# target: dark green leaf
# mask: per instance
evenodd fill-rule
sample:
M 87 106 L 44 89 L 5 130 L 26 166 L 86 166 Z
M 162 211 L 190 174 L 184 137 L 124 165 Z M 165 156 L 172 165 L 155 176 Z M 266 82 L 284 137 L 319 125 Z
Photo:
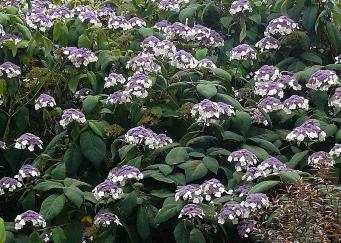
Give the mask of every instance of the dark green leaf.
M 106 146 L 104 142 L 101 138 L 90 131 L 85 131 L 81 133 L 80 138 L 80 146 L 82 154 L 88 159 L 96 166 L 99 166 L 105 157 L 106 151 Z
M 41 206 L 40 212 L 44 217 L 47 221 L 50 221 L 60 214 L 64 207 L 65 201 L 65 196 L 62 194 L 52 194 L 44 200 Z

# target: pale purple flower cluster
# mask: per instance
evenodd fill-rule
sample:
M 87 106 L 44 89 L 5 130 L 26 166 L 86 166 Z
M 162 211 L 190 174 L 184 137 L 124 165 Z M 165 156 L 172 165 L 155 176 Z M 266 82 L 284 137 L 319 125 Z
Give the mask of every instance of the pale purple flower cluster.
M 115 214 L 106 212 L 99 212 L 94 218 L 94 225 L 98 227 L 108 227 L 112 225 L 113 223 L 117 225 L 122 225 L 119 219 Z
M 84 11 L 80 13 L 79 13 L 78 17 L 81 22 L 94 25 L 94 26 L 101 27 L 102 25 L 102 24 L 96 13 L 96 12 L 91 9 L 91 11 Z
M 155 30 L 156 29 L 163 34 L 165 34 L 167 30 L 167 27 L 171 25 L 171 23 L 167 20 L 162 20 L 158 22 L 154 25 Z
M 5 148 L 6 150 L 6 143 L 0 140 L 0 149 L 4 150 Z
M 332 106 L 337 108 L 341 108 L 341 88 L 336 88 L 334 93 L 331 97 L 328 104 L 330 105 L 328 106 Z
M 155 63 L 153 57 L 149 55 L 145 55 L 142 53 L 140 53 L 140 54 L 128 61 L 127 65 L 126 66 L 127 69 L 130 69 L 136 72 L 149 73 L 157 73 L 161 72 L 161 66 Z
M 191 113 L 192 117 L 196 119 L 196 121 L 200 123 L 204 123 L 204 125 L 208 126 L 213 123 L 217 123 L 221 121 L 225 118 L 235 115 L 235 110 L 234 112 L 233 107 L 222 102 L 213 102 L 207 99 L 203 99 L 200 103 L 196 104 L 192 107 Z
M 129 19 L 129 21 L 128 21 L 132 29 L 133 28 L 138 27 L 142 27 L 146 26 L 146 22 L 143 20 L 137 17 L 132 17 L 134 18 Z
M 125 165 L 120 168 L 113 168 L 109 173 L 107 179 L 119 184 L 123 186 L 127 183 L 126 182 L 132 179 L 139 180 L 143 179 L 143 175 L 138 168 L 137 168 L 133 166 Z
M 186 40 L 188 35 L 188 31 L 190 30 L 190 27 L 186 25 L 179 22 L 175 22 L 175 23 L 169 25 L 165 27 L 164 34 L 165 34 L 167 39 L 172 39 L 174 38 Z
M 20 149 L 24 149 L 28 148 L 29 151 L 34 151 L 35 147 L 42 149 L 43 142 L 42 141 L 39 137 L 34 135 L 30 133 L 25 133 L 15 140 L 15 148 Z
M 194 218 L 198 217 L 199 218 L 203 218 L 204 215 L 205 217 L 204 211 L 196 204 L 188 204 L 184 206 L 180 212 L 178 218 L 186 217 L 190 218 Z
M 218 180 L 213 178 L 204 182 L 200 185 L 200 189 L 203 196 L 206 201 L 210 201 L 214 198 L 219 198 L 221 197 L 223 193 L 229 193 L 231 192 L 227 192 L 223 184 Z
M 50 15 L 48 15 L 42 12 L 32 12 L 26 16 L 26 22 L 29 27 L 36 30 L 41 30 L 39 31 L 45 32 L 52 27 L 53 23 Z
M 0 65 L 0 77 L 4 75 L 5 75 L 9 78 L 13 78 L 18 76 L 21 74 L 21 70 L 20 67 L 8 61 Z
M 301 90 L 302 87 L 301 86 L 298 82 L 298 80 L 294 77 L 290 75 L 280 75 L 280 76 L 276 81 L 284 85 L 284 87 L 288 87 L 288 86 L 292 88 L 292 89 L 298 91 L 296 90 Z
M 103 6 L 98 9 L 97 10 L 96 12 L 98 17 L 100 18 L 104 18 L 109 17 L 115 15 L 115 11 L 113 7 L 109 6 Z
M 251 117 L 253 123 L 260 124 L 267 126 L 268 124 L 268 122 L 266 118 L 261 112 L 259 109 L 255 108 L 251 108 L 251 109 L 249 113 Z
M 198 203 L 202 202 L 203 198 L 201 195 L 202 193 L 201 189 L 196 187 L 192 185 L 186 185 L 176 190 L 175 199 L 177 202 L 180 198 L 181 199 L 184 201 L 191 201 L 194 203 Z
M 261 193 L 253 193 L 255 194 L 250 194 L 246 197 L 245 201 L 241 202 L 241 205 L 252 212 L 269 207 L 270 206 L 270 202 L 268 198 L 265 194 Z
M 97 62 L 98 59 L 94 52 L 86 48 L 68 47 L 66 49 L 65 47 L 63 52 L 72 63 L 75 67 L 80 68 L 81 66 L 82 65 L 87 66 L 90 64 L 88 63 Z
M 113 29 L 117 29 L 128 30 L 132 28 L 131 25 L 127 19 L 123 16 L 117 16 L 113 15 L 109 18 L 108 23 L 108 27 Z
M 240 13 L 251 12 L 252 12 L 252 8 L 251 3 L 247 0 L 237 0 L 233 2 L 232 2 L 231 6 L 229 10 L 230 14 L 233 15 Z
M 232 220 L 230 221 L 234 224 L 237 224 L 239 220 L 243 218 L 247 218 L 249 213 L 245 208 L 244 206 L 238 203 L 232 203 L 234 202 L 230 203 L 226 203 L 220 211 L 217 216 L 219 225 L 220 224 L 224 224 L 226 220 Z
M 0 39 L 1 46 L 0 47 L 3 47 L 3 43 L 7 41 L 13 42 L 16 46 L 21 40 L 21 38 L 15 35 L 11 34 L 7 34 L 3 35 Z
M 112 94 L 109 95 L 107 99 L 107 103 L 114 104 L 120 104 L 127 103 L 131 102 L 131 97 L 128 91 L 117 91 Z
M 284 87 L 281 83 L 273 81 L 269 81 L 271 82 L 256 82 L 255 84 L 255 88 L 254 93 L 263 97 L 266 96 L 276 96 L 280 98 L 283 98 L 284 94 L 283 87 Z
M 0 37 L 4 36 L 6 34 L 4 29 L 3 25 L 0 24 Z
M 3 195 L 8 192 L 13 192 L 17 189 L 21 187 L 22 187 L 22 183 L 13 178 L 8 177 L 4 177 L 0 179 L 0 195 Z
M 56 104 L 55 100 L 52 96 L 45 94 L 41 94 L 35 101 L 35 110 L 39 110 L 39 109 L 48 107 L 52 107 L 56 106 Z
M 192 27 L 192 28 L 188 29 L 186 34 L 185 39 L 191 41 L 195 44 L 198 44 L 199 46 L 214 47 L 219 47 L 224 45 L 224 40 L 218 32 L 207 27 L 197 24 Z
M 105 81 L 104 88 L 114 87 L 115 86 L 119 84 L 125 84 L 126 82 L 126 81 L 125 77 L 121 74 L 114 73 L 110 73 L 109 76 L 105 77 Z
M 169 59 L 173 57 L 176 52 L 176 46 L 170 41 L 166 40 L 160 41 L 157 37 L 153 36 L 148 36 L 150 37 L 145 38 L 141 44 L 142 50 L 143 48 L 144 55 L 149 55 L 153 57 L 154 58 L 160 57 L 164 59 Z
M 125 91 L 127 91 L 129 95 L 134 96 L 141 98 L 145 98 L 148 96 L 148 92 L 147 89 L 151 87 L 152 87 L 152 81 L 147 75 L 143 73 L 137 72 L 138 73 L 134 73 L 133 76 L 129 77 L 128 80 L 128 84 L 127 82 Z
M 30 181 L 36 179 L 40 177 L 40 171 L 36 168 L 31 165 L 27 164 L 25 165 L 23 165 L 19 170 L 17 175 L 15 175 L 15 178 L 19 181 L 23 182 L 24 181 Z
M 256 229 L 256 223 L 253 221 L 248 220 L 244 220 L 237 226 L 238 232 L 238 234 L 242 237 L 247 238 L 252 231 Z
M 336 156 L 334 157 L 339 158 L 341 155 L 341 144 L 335 144 L 333 148 L 331 149 L 329 153 L 331 156 Z
M 290 34 L 294 31 L 298 29 L 298 24 L 288 17 L 286 16 L 282 16 L 271 20 L 266 28 L 266 29 L 264 33 L 265 36 L 275 35 L 279 34 L 278 35 L 282 36 Z
M 31 210 L 29 210 L 15 217 L 15 229 L 18 230 L 19 230 L 26 226 L 30 227 L 39 228 L 45 228 L 46 226 L 46 222 L 42 215 Z
M 326 136 L 326 134 L 320 127 L 320 123 L 318 120 L 310 119 L 302 124 L 301 126 L 297 127 L 291 132 L 287 135 L 286 139 L 289 141 L 296 141 L 298 144 L 305 140 L 305 139 L 314 140 L 324 141 Z
M 248 195 L 248 194 L 252 187 L 250 186 L 252 185 L 246 184 L 240 186 L 234 190 L 234 194 L 237 194 L 238 197 L 242 197 L 246 195 Z
M 259 102 L 259 107 L 263 109 L 266 112 L 272 112 L 280 110 L 282 110 L 284 106 L 283 106 L 282 102 L 278 99 L 274 97 L 268 96 L 264 98 Z
M 76 92 L 74 96 L 76 99 L 80 99 L 81 100 L 85 98 L 90 95 L 94 95 L 95 94 L 94 91 L 88 88 L 83 88 L 77 91 Z
M 341 64 L 341 54 L 337 56 L 335 58 L 335 64 Z
M 254 80 L 258 82 L 264 82 L 273 81 L 277 80 L 280 76 L 280 72 L 278 68 L 274 66 L 264 65 L 254 73 Z
M 128 131 L 125 136 L 125 141 L 130 144 L 141 144 L 150 148 L 151 149 L 155 149 L 160 148 L 168 144 L 172 143 L 172 139 L 168 137 L 164 134 L 158 134 L 154 133 L 151 129 L 145 128 L 141 126 L 139 126 L 128 130 Z
M 292 96 L 286 99 L 283 103 L 284 107 L 284 111 L 288 114 L 290 114 L 292 110 L 299 110 L 297 109 L 308 110 L 309 108 L 309 100 L 304 98 L 304 97 L 296 95 L 292 95 Z
M 170 62 L 170 64 L 178 68 L 183 70 L 192 69 L 196 68 L 198 64 L 198 60 L 192 56 L 192 54 L 183 50 L 179 50 L 181 51 L 176 52 L 172 58 Z
M 190 1 L 188 0 L 162 0 L 158 1 L 158 5 L 157 3 L 159 9 L 167 11 L 172 11 L 179 12 L 182 5 L 186 4 Z M 155 0 L 151 0 L 154 2 L 155 2 Z
M 261 40 L 257 42 L 255 46 L 258 48 L 260 48 L 261 52 L 264 52 L 266 50 L 270 51 L 271 50 L 275 50 L 279 49 L 280 45 L 279 41 L 275 38 L 270 36 L 268 36 L 261 39 Z
M 242 44 L 232 48 L 232 50 L 230 52 L 230 60 L 255 60 L 257 57 L 257 52 L 247 44 Z
M 198 61 L 197 67 L 200 68 L 217 68 L 216 65 L 209 59 L 205 58 L 203 59 Z
M 120 185 L 111 181 L 112 180 L 105 180 L 105 181 L 97 185 L 93 190 L 94 197 L 99 201 L 103 199 L 118 199 L 122 197 L 123 195 L 123 191 Z
M 318 70 L 310 77 L 306 85 L 307 87 L 312 89 L 315 90 L 328 91 L 329 88 L 334 85 L 339 84 L 340 81 L 335 71 L 327 70 Z
M 65 128 L 71 123 L 74 121 L 75 121 L 80 124 L 87 122 L 85 116 L 80 110 L 71 108 L 70 109 L 64 110 L 60 121 L 60 125 L 64 128 Z
M 68 8 L 65 6 L 59 6 L 61 7 L 57 7 L 50 10 L 49 15 L 51 16 L 51 20 L 54 20 L 65 21 L 65 20 L 73 18 L 74 16 L 73 12 Z
M 308 164 L 314 168 L 317 169 L 326 168 L 331 167 L 335 165 L 335 161 L 334 161 L 332 156 L 330 153 L 322 151 L 321 151 L 311 154 L 308 158 Z
M 245 149 L 240 149 L 240 150 L 232 152 L 229 156 L 227 160 L 229 161 L 227 162 L 237 162 L 235 166 L 236 171 L 241 171 L 247 169 L 248 167 L 256 165 L 258 162 L 256 155 L 249 151 Z

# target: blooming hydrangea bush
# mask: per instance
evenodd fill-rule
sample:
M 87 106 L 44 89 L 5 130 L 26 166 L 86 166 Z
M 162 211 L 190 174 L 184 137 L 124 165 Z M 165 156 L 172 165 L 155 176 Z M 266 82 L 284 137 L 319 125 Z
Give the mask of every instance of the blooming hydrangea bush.
M 8 242 L 158 242 L 244 242 L 242 238 L 250 237 L 250 242 L 256 242 L 259 219 L 271 220 L 268 210 L 277 203 L 277 196 L 286 187 L 301 183 L 311 172 L 330 170 L 336 172 L 332 180 L 339 184 L 340 156 L 341 59 L 340 6 L 337 2 L 290 1 L 283 4 L 283 0 L 265 1 L 155 0 L 127 1 L 52 1 L 42 0 L 22 1 L 5 0 L 0 3 L 0 240 L 4 231 Z M 331 232 L 324 241 L 334 239 Z

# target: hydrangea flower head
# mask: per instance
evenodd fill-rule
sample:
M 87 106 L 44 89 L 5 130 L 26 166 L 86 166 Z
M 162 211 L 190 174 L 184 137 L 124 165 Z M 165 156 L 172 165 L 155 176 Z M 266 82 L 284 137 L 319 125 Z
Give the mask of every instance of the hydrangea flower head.
M 312 74 L 307 83 L 306 86 L 314 90 L 328 91 L 329 88 L 334 85 L 339 84 L 340 81 L 335 71 L 327 70 L 319 70 Z
M 229 156 L 228 159 L 229 162 L 237 162 L 235 166 L 236 170 L 237 171 L 241 171 L 257 164 L 258 162 L 256 155 L 249 151 L 245 149 L 240 149 L 240 150 L 232 152 Z
M 40 171 L 32 165 L 26 164 L 27 165 L 23 165 L 19 170 L 18 175 L 15 176 L 15 178 L 19 181 L 27 181 L 35 179 L 40 177 Z
M 284 36 L 290 34 L 294 31 L 298 29 L 298 24 L 288 17 L 286 16 L 281 16 L 270 21 L 264 33 L 265 36 L 277 35 Z
M 103 199 L 111 199 L 109 198 L 117 199 L 121 198 L 123 194 L 123 190 L 122 190 L 121 186 L 116 183 L 115 183 L 110 180 L 105 180 L 105 181 L 96 186 L 93 190 L 94 196 L 95 197 L 97 201 L 99 201 Z
M 230 52 L 230 60 L 255 60 L 257 57 L 257 52 L 247 44 L 242 44 L 232 48 L 232 50 Z
M 28 148 L 29 151 L 34 151 L 35 147 L 42 149 L 43 142 L 42 141 L 39 137 L 34 135 L 30 133 L 26 133 L 22 135 L 19 138 L 15 140 L 15 148 L 20 149 L 24 149 Z
M 247 0 L 237 0 L 233 2 L 232 3 L 229 11 L 231 15 L 234 15 L 239 13 L 252 12 L 252 7 L 249 1 Z
M 308 110 L 309 108 L 309 100 L 304 98 L 304 97 L 296 95 L 292 95 L 292 96 L 286 99 L 283 103 L 284 107 L 284 111 L 289 114 L 290 114 L 292 110 L 299 110 L 297 109 Z
M 297 141 L 298 144 L 303 141 L 308 139 L 311 140 L 315 140 L 324 141 L 326 136 L 326 133 L 320 128 L 320 124 L 318 120 L 310 119 L 302 124 L 301 126 L 297 127 L 291 132 L 287 135 L 286 139 L 289 141 Z
M 15 191 L 17 189 L 21 187 L 22 187 L 22 183 L 13 178 L 8 177 L 4 177 L 0 179 L 0 195 L 3 195 L 8 192 L 10 193 Z
M 18 230 L 19 230 L 26 226 L 30 226 L 36 228 L 45 228 L 46 226 L 46 222 L 42 215 L 31 210 L 29 210 L 15 217 L 15 229 Z
M 114 168 L 110 171 L 107 179 L 112 181 L 116 183 L 120 183 L 123 187 L 125 185 L 127 181 L 132 179 L 139 180 L 143 179 L 143 175 L 138 168 L 137 168 L 133 166 L 125 165 L 120 168 Z
M 319 151 L 321 152 L 316 152 L 312 154 L 308 157 L 308 164 L 314 168 L 317 169 L 326 168 L 334 166 L 335 162 L 331 154 L 323 151 Z
M 71 108 L 63 111 L 62 118 L 60 121 L 60 125 L 64 128 L 66 128 L 68 125 L 74 121 L 75 121 L 80 124 L 87 122 L 85 116 L 80 110 Z
M 13 78 L 19 76 L 21 74 L 21 70 L 20 67 L 10 62 L 6 62 L 0 65 L 0 77 L 4 75 L 5 75 L 9 78 Z
M 45 94 L 41 94 L 35 101 L 35 110 L 37 110 L 48 107 L 52 107 L 56 106 L 56 104 L 55 100 L 52 96 Z
M 94 225 L 96 225 L 98 227 L 108 227 L 112 225 L 113 223 L 117 225 L 122 225 L 119 219 L 115 214 L 106 212 L 101 212 L 97 214 L 94 219 Z
M 196 187 L 192 185 L 185 185 L 187 186 L 183 186 L 177 190 L 175 195 L 175 199 L 177 202 L 180 198 L 181 199 L 184 201 L 191 201 L 194 203 L 198 203 L 202 202 L 203 199 L 201 195 L 202 192 L 201 189 Z
M 279 49 L 280 45 L 279 41 L 275 38 L 270 36 L 266 36 L 256 43 L 256 47 L 261 49 L 261 52 L 273 50 L 275 50 Z
M 196 204 L 188 204 L 184 206 L 180 212 L 178 218 L 186 217 L 191 218 L 197 218 L 195 217 L 201 218 L 205 215 L 202 209 Z

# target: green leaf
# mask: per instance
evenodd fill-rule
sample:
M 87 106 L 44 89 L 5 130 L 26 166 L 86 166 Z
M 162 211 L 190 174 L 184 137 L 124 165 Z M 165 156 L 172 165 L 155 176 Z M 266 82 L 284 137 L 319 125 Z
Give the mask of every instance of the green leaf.
M 220 18 L 220 22 L 224 28 L 229 28 L 229 27 L 233 20 L 233 17 L 231 16 L 226 16 L 228 17 L 224 17 Z
M 205 165 L 201 160 L 190 160 L 192 161 L 188 161 L 178 166 L 181 168 L 185 170 L 186 180 L 186 182 L 189 182 L 194 181 L 203 177 L 208 173 L 208 170 Z
M 296 167 L 304 158 L 309 152 L 309 150 L 306 150 L 295 154 L 286 165 L 290 168 L 296 168 Z
M 32 39 L 32 36 L 30 30 L 25 26 L 19 23 L 16 23 L 16 25 L 18 29 L 25 39 L 30 40 Z
M 295 184 L 299 181 L 301 177 L 300 176 L 297 172 L 280 172 L 280 176 L 282 180 L 283 181 L 288 183 Z
M 200 230 L 196 228 L 193 228 L 190 233 L 190 236 L 189 243 L 205 243 L 206 241 L 204 236 Z
M 276 181 L 271 180 L 267 181 L 263 181 L 259 183 L 252 187 L 252 190 L 251 188 L 250 193 L 262 193 L 270 191 L 272 189 L 279 184 L 280 184 L 280 181 Z
M 316 20 L 318 15 L 319 10 L 318 6 L 310 5 L 312 6 L 307 6 L 303 11 L 302 21 L 303 25 L 307 30 L 311 30 L 315 25 Z
M 264 149 L 257 146 L 249 145 L 245 144 L 241 146 L 243 147 L 241 148 L 246 149 L 255 154 L 257 158 L 261 161 L 266 160 L 269 156 L 269 155 L 265 149 L 264 151 Z
M 140 236 L 145 242 L 147 238 L 148 238 L 150 234 L 149 220 L 146 209 L 147 210 L 146 206 L 143 205 L 138 208 L 137 217 L 137 230 Z
M 219 162 L 214 158 L 207 156 L 202 159 L 204 160 L 202 160 L 207 169 L 214 173 L 214 174 L 218 174 L 217 173 L 219 166 Z
M 138 30 L 138 31 L 144 38 L 150 36 L 154 34 L 154 32 L 152 28 L 147 28 L 143 27 Z
M 173 165 L 182 163 L 188 160 L 189 158 L 189 156 L 186 149 L 183 147 L 175 147 L 177 148 L 173 148 L 167 155 L 165 159 L 165 162 L 170 165 Z
M 29 237 L 29 242 L 32 243 L 42 243 L 42 241 L 37 231 L 35 231 L 31 233 Z
M 101 138 L 90 131 L 85 131 L 81 133 L 80 138 L 80 146 L 82 154 L 96 166 L 99 166 L 104 159 L 106 154 L 106 146 L 104 142 Z
M 242 142 L 244 139 L 244 137 L 233 132 L 229 131 L 224 131 L 223 135 L 222 133 L 223 139 L 224 140 L 233 140 L 238 142 Z
M 178 214 L 178 212 L 179 202 L 178 204 L 172 196 L 171 198 L 167 198 L 164 202 L 163 206 L 162 207 L 157 214 L 154 220 L 154 221 L 156 224 L 160 224 L 167 221 Z
M 272 143 L 263 139 L 257 138 L 251 138 L 249 139 L 257 143 L 258 145 L 266 150 L 268 151 L 266 152 L 272 153 L 274 152 L 280 154 L 280 152 L 278 148 Z
M 207 56 L 208 50 L 207 48 L 201 48 L 203 49 L 198 49 L 195 54 L 195 57 L 199 60 L 203 59 Z
M 65 235 L 64 230 L 60 227 L 59 226 L 54 228 L 53 227 L 52 234 L 52 238 L 54 243 L 61 243 L 66 242 L 67 239 Z
M 75 205 L 76 205 L 79 209 L 82 204 L 83 202 L 83 197 L 82 192 L 79 188 L 75 187 L 67 187 L 69 188 L 65 188 L 64 191 L 65 196 Z
M 4 221 L 0 216 L 0 243 L 4 243 L 6 239 L 6 234 Z
M 211 70 L 213 73 L 214 74 L 218 77 L 226 81 L 230 81 L 232 78 L 230 74 L 226 71 L 220 68 L 211 68 Z
M 252 121 L 250 116 L 248 113 L 241 111 L 236 113 L 236 117 L 232 119 L 232 130 L 236 131 L 243 135 L 245 135 L 248 131 L 251 126 Z
M 23 199 L 21 203 L 23 207 L 24 210 L 34 210 L 35 208 L 36 201 L 36 197 L 34 191 L 31 191 L 27 193 Z M 0 242 L 1 243 L 1 240 Z
M 314 53 L 310 52 L 305 52 L 301 54 L 300 57 L 305 60 L 310 62 L 315 63 L 322 65 L 323 62 L 321 57 Z
M 216 96 L 217 100 L 228 104 L 233 106 L 235 108 L 239 110 L 242 110 L 243 108 L 239 102 L 234 98 L 228 95 L 224 94 L 222 94 L 218 93 Z
M 176 243 L 188 243 L 189 239 L 189 233 L 186 228 L 184 219 L 183 221 L 182 219 L 176 226 L 173 233 L 176 241 Z
M 62 194 L 52 194 L 44 200 L 41 206 L 40 212 L 44 217 L 47 221 L 50 221 L 60 214 L 64 207 L 65 201 L 65 196 Z
M 78 40 L 78 47 L 81 48 L 86 48 L 91 49 L 92 47 L 92 41 L 84 34 L 80 36 Z
M 34 187 L 35 190 L 42 191 L 47 191 L 53 189 L 61 189 L 65 187 L 61 184 L 62 183 L 51 181 L 44 181 L 46 182 L 42 182 L 38 184 Z
M 261 22 L 261 15 L 257 13 L 250 15 L 248 18 L 258 24 L 262 23 Z
M 328 38 L 329 36 L 329 40 L 332 45 L 332 46 L 337 52 L 340 51 L 341 47 L 341 34 L 340 32 L 335 25 L 336 24 L 327 21 L 326 23 Z
M 77 173 L 79 168 L 81 164 L 82 156 L 79 146 L 75 144 L 71 144 L 71 145 L 65 152 L 63 157 L 63 161 L 64 161 L 66 166 L 66 170 L 67 174 L 71 174 L 72 175 Z
M 210 84 L 198 84 L 196 87 L 196 89 L 198 92 L 199 93 L 204 96 L 204 97 L 209 99 L 217 94 L 217 90 L 215 86 L 216 85 Z
M 186 21 L 186 19 L 188 19 L 192 18 L 196 11 L 199 5 L 200 4 L 193 4 L 195 5 L 190 5 L 190 6 L 181 10 L 179 16 L 179 21 L 183 23 L 187 22 Z

